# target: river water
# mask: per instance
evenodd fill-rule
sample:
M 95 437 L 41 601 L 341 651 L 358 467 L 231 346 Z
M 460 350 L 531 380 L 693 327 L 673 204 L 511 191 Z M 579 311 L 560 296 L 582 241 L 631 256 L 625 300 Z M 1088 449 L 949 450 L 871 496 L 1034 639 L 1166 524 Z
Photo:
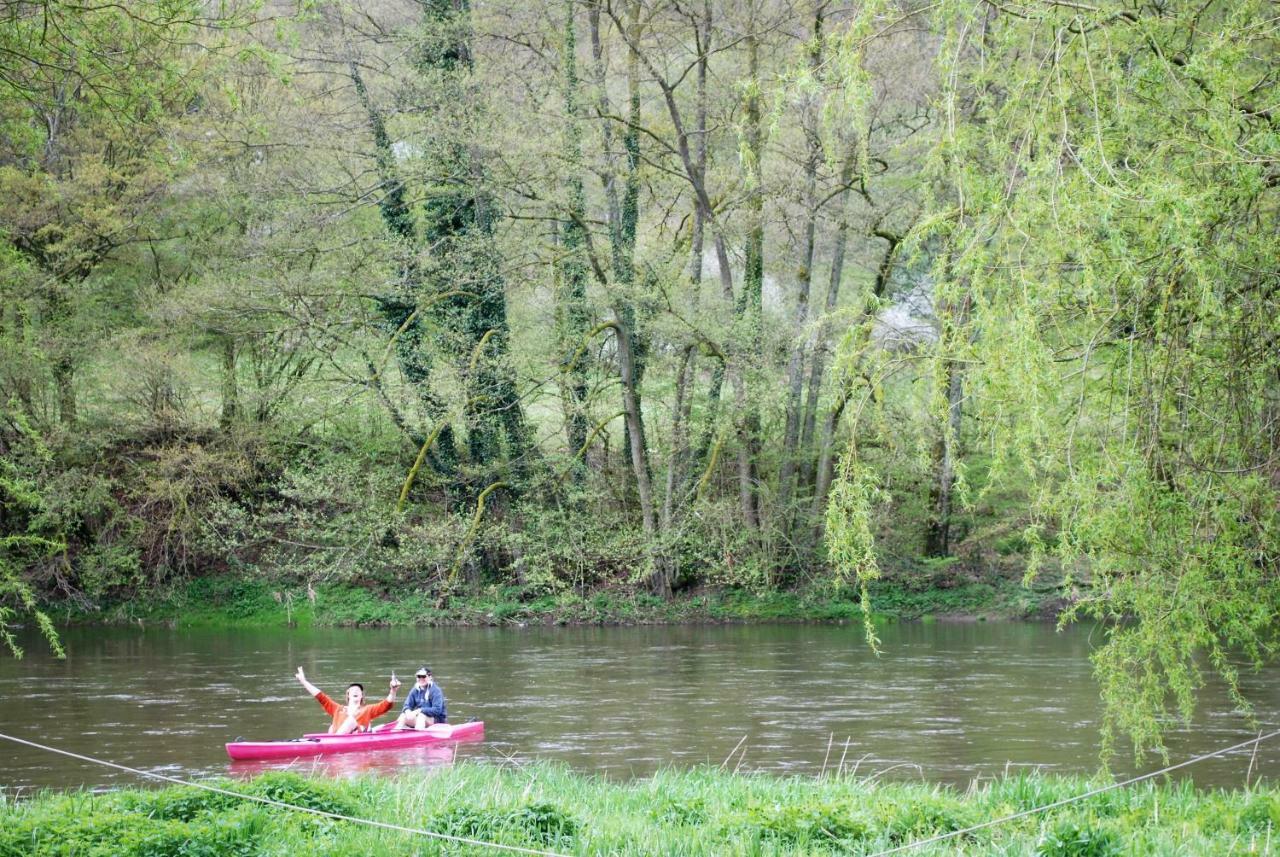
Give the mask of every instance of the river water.
M 25 636 L 26 658 L 0 657 L 0 732 L 172 776 L 254 773 L 263 767 L 228 762 L 222 744 L 233 739 L 270 740 L 323 730 L 328 720 L 292 676 L 300 664 L 312 681 L 337 698 L 350 680 L 364 681 L 371 698 L 383 694 L 392 669 L 403 679 L 402 701 L 418 665 L 429 665 L 446 693 L 451 721 L 481 718 L 487 726 L 484 742 L 336 756 L 271 765 L 339 775 L 410 770 L 469 758 L 510 764 L 542 758 L 616 778 L 641 777 L 665 766 L 722 765 L 745 771 L 815 774 L 838 769 L 959 784 L 1021 768 L 1086 774 L 1097 770 L 1099 703 L 1088 657 L 1097 632 L 1030 623 L 900 624 L 882 628 L 882 655 L 870 653 L 857 626 L 696 626 L 692 627 L 194 631 L 147 629 L 72 629 L 64 632 L 67 659 L 55 660 L 37 638 Z M 131 775 L 0 741 L 0 784 L 6 791 L 136 783 Z M 1194 727 L 1171 736 L 1174 761 L 1255 736 L 1212 680 L 1203 692 Z M 1280 773 L 1279 743 L 1196 765 L 1190 773 L 1200 785 L 1239 785 L 1252 761 L 1254 777 Z M 1270 669 L 1243 679 L 1264 728 L 1280 724 L 1280 671 Z

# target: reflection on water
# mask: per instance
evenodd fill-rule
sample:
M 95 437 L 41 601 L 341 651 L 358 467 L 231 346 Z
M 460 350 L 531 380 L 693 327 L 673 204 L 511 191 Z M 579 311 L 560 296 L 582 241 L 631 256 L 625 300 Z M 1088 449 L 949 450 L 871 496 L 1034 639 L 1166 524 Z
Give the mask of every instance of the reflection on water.
M 961 784 L 1021 767 L 1087 774 L 1097 769 L 1099 705 L 1088 658 L 1093 642 L 1086 627 L 1059 633 L 1043 624 L 904 624 L 882 628 L 883 656 L 869 653 L 857 626 L 815 626 L 351 630 L 214 632 L 126 629 L 73 629 L 64 634 L 69 658 L 57 662 L 33 636 L 23 640 L 29 654 L 22 660 L 0 659 L 0 731 L 140 768 L 186 775 L 240 775 L 249 769 L 228 763 L 223 745 L 229 740 L 279 740 L 325 728 L 328 719 L 292 678 L 297 666 L 330 695 L 340 695 L 347 681 L 363 681 L 372 698 L 380 695 L 392 670 L 405 677 L 423 663 L 433 668 L 448 697 L 451 720 L 484 719 L 487 739 L 481 743 L 340 755 L 295 761 L 291 768 L 340 775 L 425 769 L 462 758 L 492 761 L 550 759 L 617 778 L 647 775 L 664 766 L 722 765 L 743 770 L 813 774 L 840 767 Z M 14 788 L 132 783 L 132 776 L 20 747 L 3 747 L 0 786 Z M 1174 761 L 1253 736 L 1218 684 L 1208 682 L 1193 728 L 1171 736 Z M 1280 673 L 1270 669 L 1242 680 L 1265 728 L 1280 724 Z M 1251 755 L 1245 751 L 1191 769 L 1202 785 L 1241 783 Z M 1254 774 L 1280 770 L 1280 743 L 1260 748 Z
M 268 771 L 290 771 L 307 774 L 319 774 L 342 778 L 347 778 L 368 774 L 394 774 L 409 769 L 427 769 L 454 764 L 459 744 L 477 742 L 484 739 L 472 740 L 402 748 L 392 751 L 370 751 L 332 754 L 287 760 L 237 761 L 228 763 L 228 772 L 232 777 L 247 778 Z

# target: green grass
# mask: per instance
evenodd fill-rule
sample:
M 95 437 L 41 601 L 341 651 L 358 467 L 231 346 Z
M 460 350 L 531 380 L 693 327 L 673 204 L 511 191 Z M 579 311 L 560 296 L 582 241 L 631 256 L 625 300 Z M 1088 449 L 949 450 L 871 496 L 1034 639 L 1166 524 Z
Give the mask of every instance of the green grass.
M 467 764 L 412 777 L 334 782 L 275 772 L 246 783 L 219 783 L 226 787 L 295 804 L 457 836 L 576 855 L 813 855 L 868 854 L 1081 794 L 1096 782 L 1032 775 L 1004 779 L 964 792 L 918 783 L 875 782 L 853 777 L 803 778 L 735 775 L 710 769 L 664 772 L 648 779 L 617 783 L 544 764 L 512 768 Z M 198 855 L 480 854 L 493 852 L 281 810 L 185 787 L 154 791 L 46 793 L 24 801 L 0 801 L 0 855 L 137 855 L 187 857 Z M 1231 791 L 1198 791 L 1188 785 L 1142 784 L 918 849 L 913 854 L 1071 855 L 1167 855 L 1273 854 L 1280 813 L 1280 792 L 1268 787 Z
M 427 625 L 602 624 L 606 625 L 782 622 L 861 622 L 861 605 L 853 589 L 774 592 L 728 589 L 679 594 L 669 602 L 635 591 L 602 590 L 582 595 L 570 590 L 554 594 L 522 592 L 518 587 L 490 587 L 480 592 L 455 597 L 440 608 L 433 593 L 417 590 L 385 593 L 352 584 L 318 586 L 312 600 L 305 590 L 229 575 L 198 578 L 154 594 L 107 605 L 92 611 L 71 608 L 64 602 L 47 608 L 62 623 L 142 624 L 213 628 L 311 626 L 357 627 Z M 982 618 L 1019 618 L 1033 614 L 1045 596 L 1003 579 L 995 584 L 971 583 L 945 588 L 879 581 L 871 590 L 873 611 L 881 621 L 961 615 Z

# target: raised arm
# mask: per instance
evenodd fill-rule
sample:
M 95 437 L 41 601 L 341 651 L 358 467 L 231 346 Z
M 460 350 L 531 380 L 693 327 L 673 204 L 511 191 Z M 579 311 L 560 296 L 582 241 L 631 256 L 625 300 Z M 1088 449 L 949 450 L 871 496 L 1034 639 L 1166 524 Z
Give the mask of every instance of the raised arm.
M 299 666 L 296 673 L 296 677 L 309 694 L 314 697 L 320 695 L 321 690 L 308 681 L 304 673 L 303 668 Z
M 393 676 L 391 680 L 389 692 L 385 700 L 390 704 L 394 703 L 398 689 L 401 684 L 401 682 Z

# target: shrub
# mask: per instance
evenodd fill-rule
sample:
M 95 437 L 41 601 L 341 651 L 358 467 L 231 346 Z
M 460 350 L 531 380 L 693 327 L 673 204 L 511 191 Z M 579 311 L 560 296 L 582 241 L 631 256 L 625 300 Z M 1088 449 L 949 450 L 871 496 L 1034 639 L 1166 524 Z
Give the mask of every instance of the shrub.
M 240 802 L 237 798 L 193 788 L 174 788 L 152 793 L 128 793 L 121 798 L 121 808 L 149 816 L 156 819 L 189 822 L 208 812 L 219 812 Z
M 699 798 L 692 798 L 687 800 L 671 801 L 653 809 L 650 814 L 653 819 L 660 824 L 667 825 L 700 826 L 706 823 L 709 817 L 704 801 Z
M 353 815 L 357 813 L 358 807 L 343 795 L 343 790 L 339 784 L 306 778 L 297 774 L 286 772 L 269 772 L 259 776 L 245 789 L 246 793 L 297 806 L 342 815 Z
M 960 830 L 970 826 L 977 821 L 974 813 L 965 807 L 956 799 L 937 794 L 914 796 L 906 800 L 882 805 L 877 811 L 883 818 L 882 825 L 892 841 L 903 842 L 911 839 Z
M 540 803 L 520 807 L 510 810 L 487 810 L 464 806 L 458 807 L 435 819 L 429 829 L 438 833 L 472 839 L 492 840 L 513 834 L 530 842 L 549 845 L 575 836 L 580 826 L 576 819 L 551 804 Z
M 498 825 L 498 817 L 493 812 L 465 806 L 460 806 L 434 818 L 427 828 L 432 831 L 450 836 L 474 839 L 490 839 Z
M 1263 795 L 1252 798 L 1242 811 L 1240 815 L 1240 823 L 1243 828 L 1252 832 L 1261 832 L 1267 829 L 1280 830 L 1280 801 L 1274 796 Z
M 1114 831 L 1097 823 L 1078 819 L 1067 818 L 1060 821 L 1051 829 L 1045 830 L 1036 846 L 1036 857 L 1110 857 L 1121 852 L 1121 841 Z
M 578 821 L 554 805 L 542 803 L 525 806 L 513 810 L 506 815 L 503 826 L 509 829 L 519 830 L 531 841 L 547 845 L 575 836 L 579 828 Z
M 762 837 L 786 845 L 803 845 L 818 844 L 841 848 L 866 838 L 869 832 L 869 824 L 848 807 L 837 804 L 807 802 L 749 806 L 747 812 L 749 824 L 761 832 Z

